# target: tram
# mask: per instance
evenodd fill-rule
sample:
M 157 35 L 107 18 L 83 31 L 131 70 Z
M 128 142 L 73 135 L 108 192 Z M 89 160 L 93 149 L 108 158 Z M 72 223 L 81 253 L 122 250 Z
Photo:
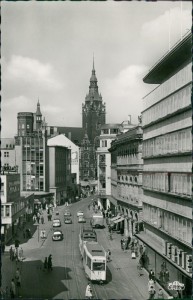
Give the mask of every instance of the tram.
M 95 230 L 90 226 L 88 227 L 84 226 L 80 229 L 79 238 L 79 247 L 82 258 L 83 256 L 83 247 L 85 243 L 86 242 L 91 241 L 95 241 L 96 243 L 97 239 L 97 236 Z
M 84 246 L 83 247 L 83 266 L 87 277 L 92 281 L 97 281 L 102 282 L 106 281 L 106 261 L 107 263 L 106 257 L 106 253 L 103 247 L 97 242 L 91 241 L 93 242 L 85 242 Z

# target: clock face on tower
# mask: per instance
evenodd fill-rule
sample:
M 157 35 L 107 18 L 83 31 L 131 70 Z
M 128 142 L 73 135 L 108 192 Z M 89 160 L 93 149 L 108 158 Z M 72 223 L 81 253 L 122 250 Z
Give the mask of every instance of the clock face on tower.
M 77 152 L 72 152 L 72 159 L 74 160 L 78 158 L 78 156 Z

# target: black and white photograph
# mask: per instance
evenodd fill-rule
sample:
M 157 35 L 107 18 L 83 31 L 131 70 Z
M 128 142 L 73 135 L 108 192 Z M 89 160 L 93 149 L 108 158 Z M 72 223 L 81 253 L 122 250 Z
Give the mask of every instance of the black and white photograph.
M 120 299 L 135 300 L 160 299 L 191 299 L 192 295 L 192 112 L 191 101 L 192 79 L 192 1 L 103 1 L 1 1 L 1 238 L 0 242 L 1 258 L 1 278 L 0 293 L 1 299 L 60 299 L 64 300 L 87 299 L 116 300 Z

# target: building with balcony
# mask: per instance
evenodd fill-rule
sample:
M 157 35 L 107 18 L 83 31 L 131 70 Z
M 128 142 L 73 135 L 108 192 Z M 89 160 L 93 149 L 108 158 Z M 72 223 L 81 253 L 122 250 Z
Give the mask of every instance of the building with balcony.
M 145 83 L 155 84 L 159 84 L 154 90 L 144 97 L 144 108 L 142 113 L 143 131 L 143 158 L 144 162 L 143 179 L 143 212 L 144 232 L 137 235 L 140 240 L 146 245 L 147 269 L 154 269 L 156 277 L 166 290 L 169 282 L 178 281 L 186 286 L 182 293 L 187 299 L 192 293 L 192 184 L 192 118 L 191 97 L 192 81 L 191 46 L 192 36 L 190 32 L 179 42 L 162 58 L 158 61 L 143 79 Z
M 143 167 L 142 152 L 142 138 L 143 132 L 140 124 L 132 128 L 126 132 L 118 135 L 116 140 L 112 142 L 111 147 L 109 150 L 111 154 L 111 202 L 113 198 L 116 203 L 116 214 L 118 214 L 122 217 L 114 221 L 118 226 L 118 227 L 126 236 L 130 235 L 132 237 L 134 233 L 139 231 L 142 227 L 142 171 Z
M 98 194 L 98 205 L 106 210 L 110 207 L 114 211 L 113 207 L 115 206 L 115 201 L 110 201 L 111 191 L 111 154 L 108 150 L 111 146 L 112 141 L 113 141 L 120 132 L 120 128 L 121 128 L 120 124 L 105 124 L 101 126 L 101 130 L 99 138 L 99 143 L 100 147 L 98 147 L 96 152 L 97 156 L 97 171 L 98 183 L 97 181 L 98 188 L 97 186 Z

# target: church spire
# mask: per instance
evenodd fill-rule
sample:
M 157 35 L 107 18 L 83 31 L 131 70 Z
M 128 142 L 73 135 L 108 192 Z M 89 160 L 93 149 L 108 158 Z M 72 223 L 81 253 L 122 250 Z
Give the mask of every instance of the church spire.
M 94 61 L 94 52 L 93 55 L 93 70 L 91 70 L 95 72 Z
M 36 116 L 42 116 L 40 109 L 39 97 L 38 100 L 37 105 Z

